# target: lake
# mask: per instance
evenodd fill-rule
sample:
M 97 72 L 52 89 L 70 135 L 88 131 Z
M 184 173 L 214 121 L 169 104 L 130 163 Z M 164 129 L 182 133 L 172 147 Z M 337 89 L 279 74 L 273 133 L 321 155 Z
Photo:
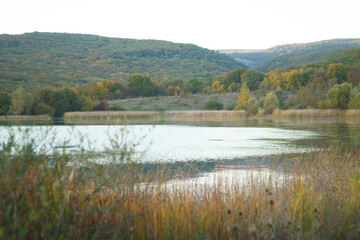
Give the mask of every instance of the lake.
M 64 125 L 62 121 L 50 126 L 45 126 L 38 123 L 25 123 L 26 126 L 0 126 L 0 141 L 4 143 L 9 137 L 9 130 L 16 133 L 15 141 L 20 143 L 34 139 L 38 151 L 48 151 L 54 147 L 73 155 L 81 151 L 89 150 L 99 153 L 91 160 L 105 165 L 111 160 L 105 152 L 114 148 L 119 149 L 125 146 L 135 151 L 133 159 L 147 166 L 151 166 L 155 164 L 165 164 L 173 168 L 185 168 L 189 163 L 199 169 L 197 178 L 202 181 L 207 182 L 211 179 L 220 175 L 225 176 L 244 176 L 244 169 L 256 162 L 263 170 L 263 174 L 270 174 L 266 168 L 266 161 L 269 156 L 318 151 L 322 149 L 333 148 L 343 149 L 350 148 L 360 148 L 360 125 L 356 123 L 349 123 L 345 121 L 298 121 L 294 122 L 256 121 L 242 121 L 244 122 L 218 123 L 203 122 L 189 123 L 163 123 L 136 125 Z M 27 128 L 27 134 L 25 138 L 23 134 Z

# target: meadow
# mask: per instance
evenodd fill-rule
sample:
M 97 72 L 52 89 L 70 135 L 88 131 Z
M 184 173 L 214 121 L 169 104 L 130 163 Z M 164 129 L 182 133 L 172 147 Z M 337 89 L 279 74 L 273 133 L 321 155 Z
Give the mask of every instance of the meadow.
M 7 239 L 358 239 L 360 235 L 360 155 L 358 150 L 330 150 L 273 157 L 271 168 L 283 176 L 281 180 L 276 180 L 273 176 L 259 177 L 257 165 L 248 165 L 249 176 L 246 184 L 240 184 L 235 181 L 224 185 L 225 179 L 220 178 L 209 184 L 201 185 L 195 181 L 187 185 L 176 184 L 172 185 L 165 184 L 171 179 L 187 179 L 189 173 L 179 170 L 175 173 L 160 165 L 150 171 L 145 171 L 144 166 L 133 159 L 133 149 L 128 146 L 120 146 L 115 143 L 111 153 L 113 161 L 107 165 L 100 165 L 87 160 L 91 153 L 81 152 L 75 155 L 69 155 L 62 149 L 55 149 L 49 154 L 35 150 L 41 148 L 35 139 L 28 139 L 27 144 L 21 146 L 14 143 L 15 136 L 11 135 L 9 139 L 1 144 L 0 159 L 0 239 Z

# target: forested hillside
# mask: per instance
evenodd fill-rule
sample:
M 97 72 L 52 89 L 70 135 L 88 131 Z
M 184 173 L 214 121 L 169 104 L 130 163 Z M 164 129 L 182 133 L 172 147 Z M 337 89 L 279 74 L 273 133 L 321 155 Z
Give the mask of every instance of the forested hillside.
M 267 72 L 272 70 L 276 70 L 278 68 L 287 68 L 295 66 L 300 66 L 313 63 L 319 62 L 335 56 L 348 50 L 349 49 L 340 48 L 342 49 L 335 49 L 312 52 L 298 53 L 293 53 L 281 55 L 273 58 L 255 67 L 254 69 L 261 72 Z
M 204 79 L 224 74 L 231 70 L 245 66 L 222 54 L 190 44 L 181 44 L 164 41 L 109 38 L 91 35 L 56 33 L 36 33 L 17 35 L 0 35 L 0 82 L 2 91 L 6 91 L 21 87 L 28 89 L 46 85 L 62 87 L 74 84 L 105 80 L 126 80 L 132 75 L 140 73 L 151 78 L 156 81 L 166 81 L 194 78 Z
M 226 54 L 238 61 L 243 63 L 249 67 L 256 68 L 261 71 L 265 72 L 268 70 L 274 70 L 277 68 L 284 68 L 289 67 L 288 61 L 290 61 L 292 66 L 297 66 L 311 63 L 322 60 L 334 56 L 340 52 L 337 51 L 343 51 L 360 47 L 360 39 L 334 39 L 332 40 L 327 40 L 309 43 L 293 44 L 280 45 L 272 48 L 261 50 L 221 50 L 221 52 Z

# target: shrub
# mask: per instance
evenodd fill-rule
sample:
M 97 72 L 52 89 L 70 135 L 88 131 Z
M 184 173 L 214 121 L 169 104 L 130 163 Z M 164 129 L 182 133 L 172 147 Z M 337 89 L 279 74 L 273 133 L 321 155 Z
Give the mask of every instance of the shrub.
M 214 100 L 210 100 L 206 102 L 205 103 L 203 106 L 203 110 L 222 110 L 223 108 L 223 104 L 221 102 Z
M 273 91 L 269 93 L 268 93 L 265 98 L 264 105 L 264 113 L 267 114 L 271 114 L 279 105 L 279 101 L 275 93 Z
M 342 85 L 337 84 L 332 88 L 328 91 L 327 98 L 330 109 L 331 108 L 336 109 L 334 108 L 341 109 L 347 109 L 350 101 L 351 95 L 351 91 L 352 87 L 350 83 L 345 82 L 345 83 L 340 84 Z
M 34 111 L 36 115 L 42 115 L 46 114 L 44 115 L 54 116 L 55 112 L 55 110 L 51 107 L 42 102 L 38 103 L 37 103 L 34 108 Z
M 256 115 L 258 111 L 259 106 L 258 102 L 256 98 L 253 97 L 251 98 L 247 101 L 244 104 L 244 108 L 246 111 L 246 115 L 249 116 Z
M 98 111 L 106 111 L 108 108 L 108 102 L 106 100 L 102 99 L 100 99 L 96 107 L 94 108 Z
M 92 111 L 94 108 L 94 102 L 90 99 L 85 97 L 81 97 L 79 100 L 79 104 L 80 104 L 82 112 L 83 111 Z
M 360 92 L 353 91 L 351 95 L 351 98 L 349 102 L 348 107 L 350 109 L 360 109 Z

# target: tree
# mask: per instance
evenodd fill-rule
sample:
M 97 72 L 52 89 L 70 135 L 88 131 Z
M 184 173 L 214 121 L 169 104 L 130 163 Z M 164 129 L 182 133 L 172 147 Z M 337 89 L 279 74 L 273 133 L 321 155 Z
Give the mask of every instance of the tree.
M 145 77 L 139 74 L 137 75 L 133 75 L 129 78 L 128 82 L 128 86 L 133 89 L 133 92 L 134 96 L 144 96 L 142 97 L 149 96 L 153 96 L 154 94 L 155 87 L 154 84 L 149 77 Z
M 56 90 L 53 88 L 43 87 L 45 88 L 38 88 L 34 93 L 34 98 L 33 102 L 34 106 L 38 103 L 42 102 L 49 106 L 52 106 L 56 100 L 55 94 Z
M 342 85 L 337 84 L 332 88 L 328 91 L 327 97 L 327 101 L 330 108 L 337 109 L 347 109 L 351 98 L 351 91 L 352 87 L 350 83 L 345 82 L 345 83 L 340 84 Z
M 259 86 L 259 85 L 263 80 L 265 76 L 263 73 L 255 71 L 251 69 L 249 69 L 241 75 L 241 78 L 242 82 L 246 82 L 247 85 L 250 90 L 256 90 Z
M 347 81 L 347 70 L 344 64 L 340 63 L 335 63 L 337 64 L 329 64 L 326 74 L 327 79 L 337 79 L 337 83 L 340 84 L 346 81 Z
M 202 82 L 195 78 L 191 78 L 190 80 L 189 78 L 188 85 L 188 91 L 192 93 L 197 93 L 201 90 L 203 86 Z
M 16 115 L 20 115 L 24 112 L 25 108 L 26 102 L 25 103 L 26 94 L 23 88 L 19 88 L 13 92 L 11 96 L 11 102 L 10 109 L 10 113 Z
M 249 99 L 250 99 L 249 89 L 248 88 L 246 83 L 243 83 L 240 91 L 238 94 L 238 100 L 237 104 L 243 104 Z
M 86 97 L 80 97 L 79 99 L 79 103 L 81 107 L 81 110 L 84 111 L 92 111 L 94 108 L 94 102 L 90 99 Z
M 259 104 L 256 98 L 253 97 L 251 98 L 244 103 L 244 108 L 246 111 L 246 115 L 249 116 L 256 115 L 258 111 L 259 105 Z
M 79 103 L 77 94 L 72 90 L 68 88 L 64 88 L 64 89 L 57 90 L 54 94 L 54 98 L 57 99 L 50 106 L 54 108 L 55 110 L 55 116 L 59 117 L 63 115 L 65 112 L 76 111 L 80 110 L 81 108 L 80 104 Z
M 352 91 L 351 96 L 351 98 L 349 102 L 348 107 L 350 109 L 360 109 L 360 92 L 356 91 Z
M 4 92 L 0 92 L 0 115 L 6 115 L 8 114 L 11 103 L 11 100 L 10 95 Z
M 242 83 L 241 75 L 246 71 L 248 70 L 244 68 L 238 68 L 240 69 L 236 69 L 230 72 L 221 80 L 221 84 L 222 84 L 224 89 L 226 89 L 233 83 Z
M 25 104 L 24 111 L 26 115 L 31 115 L 32 112 L 33 102 L 34 99 L 32 94 L 30 93 L 26 93 L 25 98 Z
M 93 100 L 98 99 L 104 98 L 108 97 L 108 90 L 105 86 L 103 82 L 102 82 L 91 83 L 89 87 L 88 85 L 87 91 L 84 91 L 88 93 L 86 95 L 92 98 Z
M 117 99 L 124 98 L 124 85 L 119 81 L 109 80 L 104 83 L 104 87 L 108 90 L 108 97 L 111 99 Z
M 268 93 L 265 98 L 264 105 L 264 110 L 265 114 L 271 114 L 279 105 L 279 101 L 275 93 L 273 91 L 269 93 Z

